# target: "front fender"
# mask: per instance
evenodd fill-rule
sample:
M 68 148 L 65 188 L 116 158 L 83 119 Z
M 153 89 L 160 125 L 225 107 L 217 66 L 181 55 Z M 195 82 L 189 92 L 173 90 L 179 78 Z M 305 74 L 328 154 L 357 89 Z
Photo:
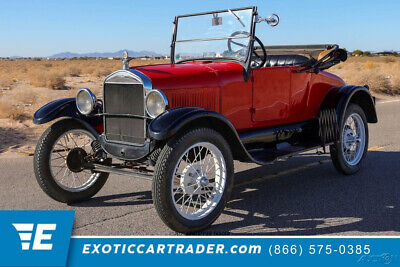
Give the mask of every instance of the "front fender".
M 235 159 L 251 162 L 252 161 L 260 164 L 264 164 L 255 159 L 249 154 L 241 141 L 239 136 L 236 130 L 230 121 L 226 117 L 219 113 L 196 107 L 185 107 L 183 108 L 178 108 L 169 110 L 153 120 L 148 127 L 148 134 L 154 139 L 160 141 L 167 140 L 178 133 L 195 127 L 209 127 L 217 131 L 225 138 L 229 145 Z
M 75 98 L 65 98 L 61 99 L 55 100 L 45 105 L 35 112 L 33 119 L 34 124 L 43 124 L 51 121 L 58 118 L 63 117 L 78 117 L 79 115 L 76 106 L 75 102 Z
M 93 132 L 93 129 L 96 129 L 96 133 L 101 132 L 103 122 L 101 117 L 89 116 L 85 116 L 80 114 L 77 109 L 75 101 L 75 98 L 63 98 L 51 102 L 45 105 L 35 112 L 33 119 L 34 124 L 43 124 L 52 121 L 56 119 L 65 117 L 72 118 L 81 122 L 82 123 Z M 96 113 L 102 110 L 102 107 L 98 104 L 95 111 Z
M 149 134 L 153 139 L 161 141 L 169 138 L 174 135 L 179 131 L 188 123 L 198 117 L 206 115 L 207 111 L 205 109 L 196 107 L 186 107 L 182 108 L 177 108 L 168 110 L 150 122 L 148 129 Z

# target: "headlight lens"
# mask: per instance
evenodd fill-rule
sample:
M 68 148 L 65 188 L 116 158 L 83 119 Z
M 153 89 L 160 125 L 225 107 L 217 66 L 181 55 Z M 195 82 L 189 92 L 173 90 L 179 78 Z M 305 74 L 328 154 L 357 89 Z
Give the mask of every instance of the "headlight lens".
M 96 96 L 90 90 L 86 88 L 83 88 L 78 91 L 76 98 L 76 104 L 78 111 L 82 114 L 86 115 L 90 114 L 93 110 L 96 104 L 97 100 Z
M 152 90 L 147 94 L 146 99 L 146 110 L 149 116 L 153 118 L 157 117 L 165 111 L 168 104 L 167 98 L 166 97 L 161 91 L 157 90 Z

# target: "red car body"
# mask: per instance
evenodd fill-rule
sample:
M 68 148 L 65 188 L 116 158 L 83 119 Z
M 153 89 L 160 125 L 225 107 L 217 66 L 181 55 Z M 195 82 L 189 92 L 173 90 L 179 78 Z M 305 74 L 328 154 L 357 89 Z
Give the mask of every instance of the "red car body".
M 243 77 L 243 66 L 237 63 L 230 62 L 192 61 L 181 64 L 170 64 L 143 66 L 134 68 L 150 77 L 153 87 L 163 91 L 168 99 L 170 108 L 185 107 L 199 107 L 220 113 L 226 117 L 235 127 L 238 132 L 308 120 L 317 117 L 321 103 L 331 89 L 344 86 L 345 82 L 337 76 L 324 71 L 317 74 L 308 72 L 298 73 L 301 67 L 291 66 L 265 67 L 251 70 L 250 80 L 245 81 Z

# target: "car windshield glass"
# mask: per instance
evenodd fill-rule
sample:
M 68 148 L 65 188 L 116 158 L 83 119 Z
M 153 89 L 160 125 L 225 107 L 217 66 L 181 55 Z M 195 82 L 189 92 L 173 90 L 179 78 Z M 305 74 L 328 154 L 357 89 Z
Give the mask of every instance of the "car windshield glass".
M 253 12 L 252 8 L 247 9 L 235 10 L 234 9 L 221 12 L 211 12 L 206 14 L 182 16 L 178 16 L 176 35 L 174 58 L 175 62 L 199 59 L 230 59 L 239 61 L 245 63 L 248 53 Z

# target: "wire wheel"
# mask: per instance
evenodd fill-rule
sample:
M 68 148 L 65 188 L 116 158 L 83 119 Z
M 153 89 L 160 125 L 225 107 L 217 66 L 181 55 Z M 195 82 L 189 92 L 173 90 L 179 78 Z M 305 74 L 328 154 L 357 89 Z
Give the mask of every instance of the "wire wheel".
M 212 212 L 221 200 L 226 184 L 226 179 L 227 173 L 225 160 L 221 151 L 214 145 L 208 142 L 201 142 L 190 146 L 180 157 L 174 169 L 171 190 L 171 194 L 174 205 L 179 214 L 185 218 L 191 220 L 198 220 Z
M 85 158 L 88 155 L 92 154 L 91 142 L 96 139 L 90 132 L 82 129 L 73 129 L 61 134 L 52 147 L 49 159 L 49 165 L 51 174 L 55 182 L 62 188 L 70 192 L 78 192 L 83 191 L 93 185 L 99 177 L 101 173 L 94 173 L 84 168 Z
M 358 113 L 353 113 L 348 116 L 343 127 L 342 132 L 342 149 L 343 157 L 347 164 L 353 166 L 358 164 L 361 160 L 363 156 L 365 145 L 366 140 L 365 127 L 363 120 Z

